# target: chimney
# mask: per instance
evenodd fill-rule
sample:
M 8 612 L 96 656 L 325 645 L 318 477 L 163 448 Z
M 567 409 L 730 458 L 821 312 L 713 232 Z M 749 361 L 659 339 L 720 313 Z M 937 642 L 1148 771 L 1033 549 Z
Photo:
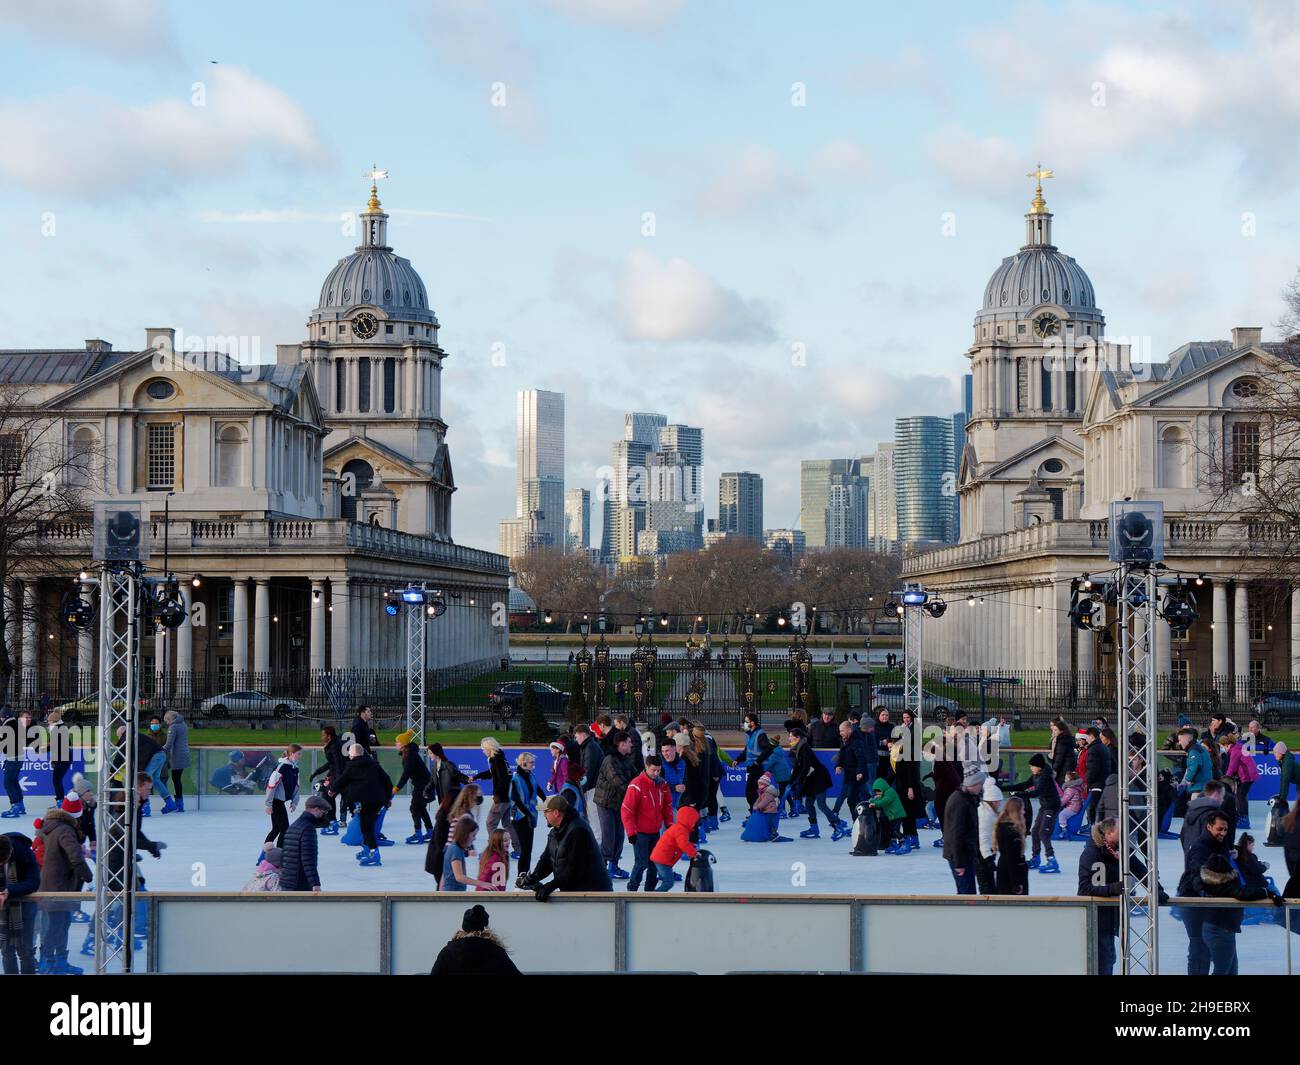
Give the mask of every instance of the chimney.
M 113 349 L 111 343 L 99 338 L 85 339 L 85 349 L 89 352 L 109 352 Z
M 1262 327 L 1233 327 L 1232 332 L 1232 346 L 1234 350 L 1260 344 L 1262 336 Z
M 148 327 L 146 331 L 146 348 L 155 348 L 165 351 L 173 351 L 175 343 L 175 329 L 164 327 Z

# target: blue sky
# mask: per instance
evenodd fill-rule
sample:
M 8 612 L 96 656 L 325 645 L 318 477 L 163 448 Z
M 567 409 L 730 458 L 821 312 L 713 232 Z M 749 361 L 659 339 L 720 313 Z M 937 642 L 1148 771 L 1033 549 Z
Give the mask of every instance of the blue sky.
M 591 487 L 629 408 L 704 427 L 708 512 L 716 510 L 716 474 L 727 468 L 764 474 L 768 528 L 796 521 L 799 458 L 866 454 L 891 435 L 894 415 L 953 411 L 973 319 L 989 273 L 1021 244 L 1035 160 L 1057 170 L 1047 189 L 1058 244 L 1090 273 L 1111 334 L 1136 337 L 1157 359 L 1186 340 L 1225 337 L 1233 325 L 1273 325 L 1300 258 L 1295 189 L 1300 111 L 1300 17 L 1295 3 L 922 5 L 689 2 L 685 0 L 534 0 L 528 2 L 193 4 L 0 0 L 0 238 L 9 254 L 0 309 L 0 347 L 75 346 L 92 335 L 137 348 L 147 326 L 171 325 L 191 334 L 257 337 L 264 353 L 302 338 L 324 274 L 356 242 L 341 233 L 340 214 L 363 207 L 371 162 L 391 170 L 381 189 L 394 247 L 420 270 L 442 324 L 444 411 L 458 484 L 452 523 L 458 541 L 495 548 L 497 520 L 513 514 L 513 391 L 552 388 L 568 394 L 568 485 Z

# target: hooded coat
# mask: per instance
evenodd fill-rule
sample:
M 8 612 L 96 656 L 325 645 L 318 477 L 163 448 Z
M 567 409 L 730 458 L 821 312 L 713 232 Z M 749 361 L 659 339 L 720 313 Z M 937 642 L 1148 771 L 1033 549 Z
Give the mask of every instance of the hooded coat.
M 897 793 L 887 784 L 883 778 L 877 778 L 872 785 L 873 792 L 880 792 L 879 796 L 873 795 L 868 804 L 881 811 L 884 816 L 890 821 L 902 820 L 906 815 L 904 806 Z
M 93 876 L 82 850 L 83 835 L 75 817 L 54 806 L 46 812 L 38 834 L 44 851 L 39 887 L 40 892 L 78 892 L 83 884 L 92 882 Z M 78 908 L 74 902 L 51 902 L 46 904 L 46 909 L 54 911 L 66 911 Z

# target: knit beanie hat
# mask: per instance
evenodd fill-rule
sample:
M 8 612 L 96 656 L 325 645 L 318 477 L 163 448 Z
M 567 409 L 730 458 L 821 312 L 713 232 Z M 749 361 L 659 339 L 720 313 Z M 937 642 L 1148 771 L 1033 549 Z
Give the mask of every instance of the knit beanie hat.
M 480 932 L 486 929 L 489 923 L 489 914 L 481 904 L 477 904 L 464 911 L 462 926 L 462 930 L 469 933 Z
M 396 745 L 400 747 L 409 746 L 413 740 L 415 735 L 414 730 L 408 730 L 399 734 L 396 738 Z
M 74 816 L 79 816 L 83 811 L 83 804 L 80 798 L 75 791 L 69 791 L 61 804 L 61 810 Z
M 1046 768 L 1048 763 L 1042 753 L 1035 753 L 1029 760 L 1029 764 L 1042 769 Z

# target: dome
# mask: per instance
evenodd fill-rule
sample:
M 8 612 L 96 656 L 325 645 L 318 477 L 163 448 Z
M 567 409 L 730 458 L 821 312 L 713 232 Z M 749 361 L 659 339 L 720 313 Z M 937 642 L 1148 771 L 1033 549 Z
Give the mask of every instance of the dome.
M 311 321 L 335 319 L 358 305 L 381 306 L 391 319 L 437 324 L 436 317 L 428 304 L 427 293 L 423 282 L 408 260 L 396 255 L 388 248 L 360 246 L 350 255 L 340 260 L 330 271 L 323 282 L 318 305 L 311 317 Z
M 1015 255 L 1005 258 L 989 279 L 977 320 L 1004 315 L 1023 316 L 1042 304 L 1053 304 L 1063 309 L 1072 317 L 1082 319 L 1100 319 L 1092 283 L 1075 259 L 1050 246 L 1026 246 Z

